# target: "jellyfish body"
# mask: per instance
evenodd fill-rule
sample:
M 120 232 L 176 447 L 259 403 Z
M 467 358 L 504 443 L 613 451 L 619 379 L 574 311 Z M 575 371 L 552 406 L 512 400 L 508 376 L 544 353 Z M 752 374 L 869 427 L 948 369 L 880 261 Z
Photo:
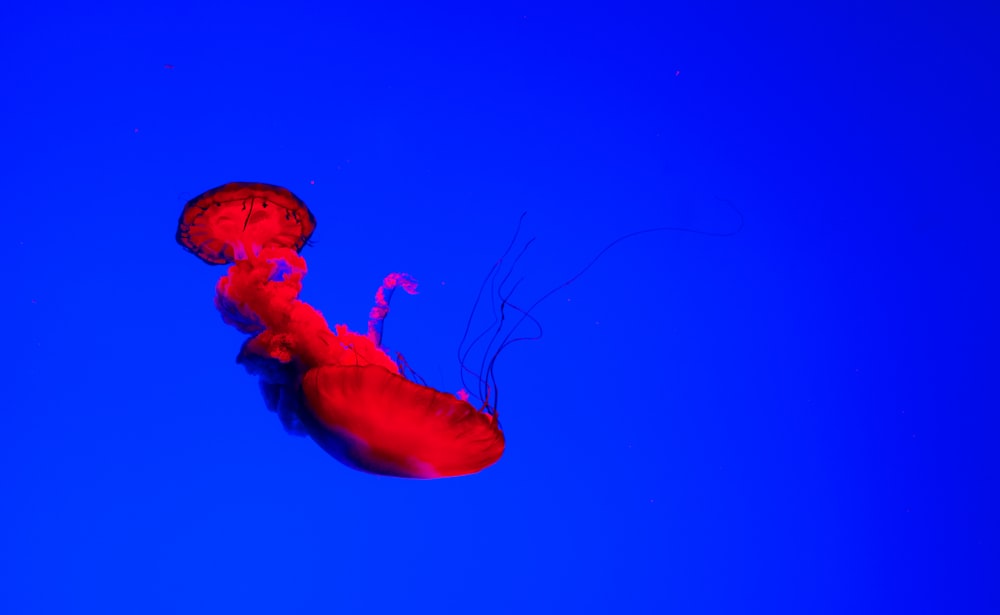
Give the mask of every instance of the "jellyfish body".
M 298 298 L 307 266 L 299 254 L 315 227 L 315 220 L 302 201 L 285 189 L 265 184 L 237 183 L 213 189 L 187 203 L 176 234 L 180 244 L 209 264 L 232 264 L 216 288 L 216 304 L 225 322 L 252 336 L 242 347 L 237 360 L 259 380 L 266 406 L 277 414 L 288 432 L 307 434 L 332 456 L 347 465 L 369 473 L 412 478 L 435 478 L 473 474 L 495 463 L 504 451 L 504 438 L 493 409 L 482 411 L 460 398 L 409 380 L 381 346 L 382 323 L 389 309 L 389 297 L 398 286 L 415 293 L 415 282 L 404 274 L 389 274 L 379 289 L 365 336 L 340 325 L 331 330 L 322 314 Z

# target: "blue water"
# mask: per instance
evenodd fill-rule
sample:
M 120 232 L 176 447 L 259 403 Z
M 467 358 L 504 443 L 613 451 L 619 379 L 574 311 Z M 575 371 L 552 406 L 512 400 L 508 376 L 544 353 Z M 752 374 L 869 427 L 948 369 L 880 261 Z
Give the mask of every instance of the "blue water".
M 89 3 L 9 7 L 2 51 L 3 198 L 0 207 L 4 338 L 0 393 L 0 613 L 428 613 L 999 613 L 997 321 L 997 117 L 996 9 L 961 10 L 953 4 L 701 4 L 699 9 L 661 3 L 444 5 L 293 2 L 248 4 L 158 3 L 141 8 Z M 544 336 L 508 348 L 498 360 L 499 410 L 509 447 L 500 462 L 474 477 L 426 482 L 373 477 L 341 466 L 309 440 L 288 435 L 235 358 L 243 339 L 213 308 L 214 284 L 225 268 L 206 266 L 173 242 L 184 201 L 229 180 L 284 185 L 306 201 L 318 219 L 303 296 L 331 321 L 364 331 L 375 290 L 387 272 L 403 271 L 420 280 L 419 294 L 395 296 L 384 341 L 433 386 L 451 392 L 461 388 L 457 351 L 478 287 L 526 212 L 522 238 L 536 238 L 516 269 L 527 302 L 567 279 L 617 236 L 662 225 L 725 233 L 745 217 L 744 230 L 729 238 L 668 231 L 629 238 L 534 311 Z

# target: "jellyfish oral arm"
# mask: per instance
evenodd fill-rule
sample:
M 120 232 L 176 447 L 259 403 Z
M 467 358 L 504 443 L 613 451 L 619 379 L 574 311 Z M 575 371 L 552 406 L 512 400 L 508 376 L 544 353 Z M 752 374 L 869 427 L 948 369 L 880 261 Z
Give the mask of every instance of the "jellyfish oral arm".
M 378 288 L 375 298 L 375 304 L 371 309 L 369 315 L 367 336 L 377 347 L 381 347 L 384 324 L 385 319 L 390 311 L 390 302 L 396 288 L 401 288 L 411 296 L 417 293 L 417 282 L 410 275 L 403 273 L 391 273 L 384 278 L 382 285 Z

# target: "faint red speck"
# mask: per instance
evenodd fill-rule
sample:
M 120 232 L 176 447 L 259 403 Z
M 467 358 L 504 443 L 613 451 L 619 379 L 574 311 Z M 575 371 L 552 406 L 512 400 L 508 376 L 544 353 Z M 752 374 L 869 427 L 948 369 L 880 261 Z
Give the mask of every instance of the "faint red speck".
M 170 64 L 164 64 L 164 68 L 167 69 L 174 69 L 174 65 Z
M 679 76 L 681 71 L 679 70 L 675 70 L 675 77 L 677 77 Z
M 134 134 L 136 134 L 140 131 L 139 130 L 138 128 L 134 128 L 133 131 Z
M 315 180 L 310 180 L 310 184 L 313 185 L 315 184 Z

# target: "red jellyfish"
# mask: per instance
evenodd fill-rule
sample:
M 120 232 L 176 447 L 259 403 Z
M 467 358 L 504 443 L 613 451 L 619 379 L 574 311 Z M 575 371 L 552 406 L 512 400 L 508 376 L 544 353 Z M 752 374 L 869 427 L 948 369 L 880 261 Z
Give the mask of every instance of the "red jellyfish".
M 389 299 L 397 287 L 414 294 L 417 284 L 406 274 L 394 273 L 386 277 L 378 291 L 366 334 L 355 333 L 338 324 L 332 332 L 322 314 L 298 298 L 307 264 L 298 254 L 315 229 L 315 220 L 302 201 L 285 188 L 259 183 L 229 183 L 199 195 L 186 204 L 179 220 L 177 242 L 209 264 L 230 264 L 227 274 L 217 282 L 216 305 L 225 322 L 252 336 L 245 342 L 236 360 L 258 377 L 265 402 L 290 433 L 307 434 L 328 453 L 352 468 L 375 474 L 426 479 L 474 474 L 498 461 L 504 451 L 504 437 L 494 409 L 487 401 L 479 410 L 464 399 L 410 380 L 381 346 L 382 323 L 389 310 Z

